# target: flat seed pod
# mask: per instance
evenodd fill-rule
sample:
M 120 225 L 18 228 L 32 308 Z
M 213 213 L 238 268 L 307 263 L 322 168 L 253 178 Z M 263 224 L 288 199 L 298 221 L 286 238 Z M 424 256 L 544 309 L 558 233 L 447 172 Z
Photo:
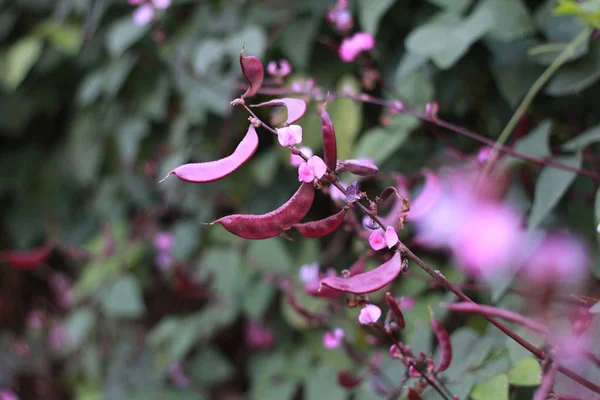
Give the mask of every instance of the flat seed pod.
M 370 293 L 378 290 L 384 287 L 393 281 L 399 274 L 401 270 L 401 257 L 399 252 L 395 252 L 394 256 L 391 259 L 372 270 L 346 278 L 340 277 L 328 277 L 321 280 L 322 285 L 336 290 L 349 293 L 360 294 Z
M 284 98 L 280 99 L 276 99 L 266 102 L 250 106 L 252 107 L 275 106 L 282 106 L 286 107 L 287 111 L 287 117 L 285 125 L 290 125 L 297 121 L 305 114 L 307 106 L 306 107 L 306 102 L 300 99 L 292 98 Z
M 236 214 L 227 216 L 215 221 L 211 224 L 217 223 L 222 225 L 225 229 L 237 236 L 247 239 L 265 239 L 279 236 L 282 232 L 303 219 L 312 205 L 314 198 L 314 188 L 312 183 L 303 183 L 290 200 L 274 211 L 262 215 L 240 214 Z
M 327 112 L 324 106 L 321 112 L 321 125 L 323 145 L 323 152 L 325 164 L 332 170 L 335 170 L 337 162 L 337 146 L 334 126 L 328 113 Z
M 0 253 L 0 261 L 8 263 L 15 269 L 28 270 L 37 268 L 45 262 L 50 256 L 54 248 L 51 244 L 46 244 L 34 249 L 25 251 L 15 250 L 9 250 Z
M 176 175 L 179 179 L 194 183 L 203 183 L 215 181 L 224 178 L 235 171 L 252 157 L 258 147 L 258 136 L 254 127 L 251 124 L 245 136 L 231 155 L 221 159 L 214 161 L 199 163 L 189 163 L 178 167 L 171 171 L 163 180 L 172 174 Z
M 245 57 L 242 50 L 240 53 L 240 63 L 242 71 L 244 77 L 248 83 L 249 87 L 242 97 L 247 98 L 254 96 L 258 91 L 263 83 L 264 75 L 264 70 L 263 66 L 261 62 L 257 57 L 251 56 Z
M 438 364 L 435 371 L 438 372 L 443 372 L 450 366 L 452 359 L 453 352 L 449 334 L 445 327 L 436 320 L 432 314 L 431 319 L 432 327 L 438 341 L 440 348 L 440 352 L 441 356 Z
M 320 220 L 303 223 L 295 224 L 292 227 L 298 231 L 302 236 L 309 238 L 317 238 L 325 236 L 337 230 L 341 225 L 345 217 L 346 211 L 347 210 L 343 209 L 341 211 L 329 217 Z
M 339 161 L 337 164 L 337 169 L 340 173 L 346 171 L 358 176 L 366 177 L 375 175 L 378 171 L 378 167 L 371 161 L 366 159 L 351 159 L 349 160 Z
M 339 385 L 347 389 L 351 389 L 359 385 L 363 380 L 365 376 L 357 376 L 353 375 L 350 371 L 342 370 L 337 372 L 337 378 Z
M 304 288 L 304 292 L 314 297 L 328 299 L 336 299 L 343 295 L 343 293 L 339 291 L 330 288 L 326 286 L 321 285 L 319 281 L 314 281 L 316 282 L 306 285 Z

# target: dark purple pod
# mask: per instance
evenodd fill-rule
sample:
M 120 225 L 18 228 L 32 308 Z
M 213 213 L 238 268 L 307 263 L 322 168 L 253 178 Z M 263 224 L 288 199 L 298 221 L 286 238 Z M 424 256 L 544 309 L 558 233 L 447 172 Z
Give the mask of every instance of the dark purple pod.
M 254 127 L 251 124 L 245 136 L 231 155 L 221 159 L 214 161 L 199 163 L 189 163 L 178 167 L 171 171 L 162 181 L 172 174 L 176 175 L 179 179 L 194 183 L 204 183 L 219 180 L 235 171 L 253 156 L 259 144 L 258 136 Z
M 409 388 L 408 393 L 408 397 L 407 395 L 408 400 L 422 400 L 422 398 L 418 392 L 412 388 Z
M 261 62 L 257 57 L 251 56 L 245 57 L 242 50 L 240 53 L 240 63 L 243 75 L 247 82 L 249 86 L 246 92 L 241 97 L 248 98 L 253 96 L 257 93 L 261 86 L 264 78 L 264 70 L 263 66 Z
M 329 217 L 320 220 L 303 223 L 295 224 L 291 227 L 297 230 L 303 236 L 309 238 L 317 238 L 325 236 L 335 231 L 341 226 L 346 214 L 346 210 L 342 209 L 341 211 Z
M 280 99 L 276 99 L 266 102 L 250 106 L 252 107 L 275 106 L 284 106 L 287 110 L 287 117 L 285 125 L 290 125 L 297 121 L 305 114 L 307 106 L 306 107 L 306 102 L 300 99 L 292 98 L 284 98 Z
M 211 223 L 211 225 L 216 223 L 220 224 L 227 230 L 237 236 L 247 239 L 265 239 L 279 236 L 284 230 L 301 221 L 305 216 L 309 210 L 314 200 L 314 188 L 312 184 L 303 183 L 290 200 L 274 211 L 261 215 L 241 214 L 237 214 L 226 216 Z
M 387 302 L 390 307 L 390 309 L 394 315 L 396 319 L 397 324 L 400 329 L 404 329 L 406 325 L 405 326 L 405 321 L 401 310 L 393 296 L 388 292 L 385 296 Z
M 337 146 L 334 126 L 329 115 L 326 110 L 324 105 L 321 112 L 321 125 L 323 145 L 323 149 L 324 161 L 328 168 L 332 170 L 335 170 L 337 162 Z
M 35 269 L 39 267 L 48 260 L 54 248 L 53 244 L 47 243 L 34 249 L 22 251 L 23 250 L 8 250 L 0 253 L 0 262 L 7 262 L 13 269 L 28 270 Z
M 351 389 L 359 385 L 363 380 L 365 376 L 356 376 L 352 375 L 348 370 L 342 370 L 337 373 L 337 378 L 339 385 L 347 389 Z
M 441 357 L 439 362 L 436 368 L 436 372 L 443 372 L 450 366 L 452 359 L 453 352 L 449 334 L 445 327 L 436 320 L 432 314 L 431 319 L 432 327 L 439 344 Z
M 401 270 L 401 257 L 399 252 L 395 252 L 394 256 L 391 259 L 372 270 L 346 278 L 340 277 L 327 277 L 321 280 L 321 285 L 343 292 L 358 294 L 370 293 L 378 290 L 384 287 L 393 281 L 399 274 Z
M 372 160 L 368 159 L 349 159 L 351 160 L 337 161 L 337 168 L 338 172 L 349 172 L 355 175 L 365 177 L 371 176 L 375 175 L 378 171 L 378 167 L 374 164 Z

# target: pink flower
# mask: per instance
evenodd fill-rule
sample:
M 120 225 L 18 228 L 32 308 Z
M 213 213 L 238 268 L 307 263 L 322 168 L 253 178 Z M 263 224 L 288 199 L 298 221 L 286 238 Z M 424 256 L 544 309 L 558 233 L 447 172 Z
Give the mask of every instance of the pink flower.
M 292 70 L 290 63 L 287 60 L 283 59 L 279 61 L 279 67 L 275 61 L 270 61 L 267 66 L 267 70 L 270 75 L 277 77 L 282 78 L 290 74 Z
M 160 9 L 164 9 L 168 8 L 171 4 L 171 0 L 152 0 L 152 2 L 155 8 Z
M 347 31 L 351 29 L 353 25 L 353 18 L 351 13 L 349 7 L 348 1 L 344 0 L 339 0 L 335 6 L 329 9 L 327 16 L 328 21 L 336 26 L 339 30 L 343 32 Z
M 308 161 L 301 164 L 298 169 L 298 180 L 306 183 L 310 183 L 315 179 L 319 179 L 326 173 L 327 169 L 326 165 L 320 157 L 316 156 L 313 156 L 308 159 Z
M 415 298 L 411 296 L 402 296 L 399 301 L 398 303 L 399 307 L 403 310 L 409 310 L 413 309 L 416 303 Z
M 279 143 L 283 146 L 294 146 L 302 141 L 302 128 L 298 125 L 292 125 L 282 128 L 276 129 Z
M 298 155 L 291 154 L 290 159 L 290 164 L 295 167 L 298 167 L 305 161 Z M 314 153 L 313 152 L 310 148 L 306 147 L 300 147 L 299 150 L 308 157 L 312 157 Z
M 62 325 L 57 325 L 52 328 L 48 337 L 48 344 L 52 350 L 60 350 L 66 343 L 68 334 L 66 328 Z
M 154 18 L 155 10 L 153 6 L 149 4 L 145 4 L 140 6 L 134 11 L 133 16 L 133 21 L 136 25 L 141 26 L 146 25 L 151 22 Z
M 330 188 L 329 194 L 332 200 L 338 202 L 345 202 L 346 200 L 346 196 L 338 189 L 334 186 L 332 185 L 328 188 Z M 340 182 L 340 183 L 342 187 L 348 186 L 344 184 Z
M 361 309 L 358 319 L 360 323 L 365 325 L 369 324 L 376 323 L 381 316 L 381 310 L 377 305 L 369 304 Z
M 393 227 L 389 226 L 388 226 L 384 235 L 385 243 L 387 247 L 391 249 L 394 246 L 398 243 L 399 239 L 397 234 Z
M 173 384 L 178 388 L 184 388 L 189 386 L 191 382 L 189 378 L 185 374 L 182 367 L 181 363 L 177 362 L 173 362 L 169 367 L 169 372 L 170 378 Z
M 173 248 L 174 242 L 173 234 L 162 232 L 157 234 L 154 238 L 154 246 L 157 251 L 165 252 L 169 251 Z
M 302 282 L 307 285 L 319 280 L 319 264 L 315 262 L 315 263 L 304 265 L 301 266 L 299 272 L 299 277 Z
M 376 251 L 383 249 L 386 245 L 386 242 L 384 238 L 379 231 L 375 231 L 370 234 L 369 239 L 369 243 L 372 249 Z
M 333 349 L 339 347 L 342 343 L 344 336 L 345 338 L 345 333 L 342 328 L 337 328 L 333 330 L 325 333 L 323 337 L 323 346 L 328 349 Z
M 427 117 L 433 119 L 437 118 L 437 114 L 439 109 L 439 104 L 436 102 L 430 102 L 426 104 L 425 109 L 425 113 Z
M 18 400 L 18 397 L 10 390 L 7 389 L 0 391 L 0 400 Z
M 340 46 L 338 51 L 341 59 L 345 62 L 351 62 L 357 57 L 360 52 L 370 50 L 374 47 L 375 43 L 374 38 L 370 33 L 360 32 L 355 34 L 351 37 L 343 40 Z

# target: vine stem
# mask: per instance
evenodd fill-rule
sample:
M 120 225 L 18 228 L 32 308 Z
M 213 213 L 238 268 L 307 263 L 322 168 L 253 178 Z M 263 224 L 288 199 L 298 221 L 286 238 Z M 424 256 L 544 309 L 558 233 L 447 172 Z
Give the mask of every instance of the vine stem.
M 445 288 L 453 293 L 459 298 L 465 302 L 477 303 L 444 277 L 440 272 L 435 270 L 416 255 L 400 240 L 394 249 L 401 252 L 433 278 L 442 284 Z M 552 358 L 543 351 L 535 346 L 512 330 L 507 326 L 496 319 L 487 315 L 483 315 L 483 317 L 524 348 L 541 360 L 548 360 Z M 570 369 L 564 366 L 558 365 L 558 371 L 583 386 L 599 394 L 600 394 L 600 386 L 579 375 Z M 357 201 L 353 203 L 364 213 L 374 221 L 384 230 L 388 227 L 380 218 L 361 202 Z M 277 135 L 277 131 L 262 121 L 242 100 L 240 103 L 253 118 L 260 123 L 260 125 L 272 133 Z M 328 168 L 328 173 L 335 179 L 331 179 L 331 183 L 346 196 L 346 189 L 338 182 L 336 172 Z M 306 161 L 309 158 L 299 150 L 297 154 Z
M 482 174 L 483 177 L 490 172 L 494 164 L 499 147 L 505 144 L 509 138 L 518 122 L 524 114 L 531 104 L 534 98 L 554 74 L 564 63 L 568 61 L 577 48 L 586 41 L 592 31 L 588 26 L 578 36 L 573 39 L 555 59 L 550 65 L 538 78 L 531 87 L 499 136 L 485 165 Z

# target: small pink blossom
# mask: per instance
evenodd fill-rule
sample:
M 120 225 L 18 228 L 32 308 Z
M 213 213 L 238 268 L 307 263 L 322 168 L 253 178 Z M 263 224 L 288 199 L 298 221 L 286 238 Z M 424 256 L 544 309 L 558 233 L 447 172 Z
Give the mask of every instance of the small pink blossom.
M 386 245 L 386 241 L 379 231 L 375 231 L 370 234 L 369 239 L 369 243 L 372 249 L 376 251 L 383 249 Z
M 300 143 L 302 140 L 302 128 L 298 125 L 291 125 L 286 127 L 276 129 L 279 143 L 283 146 L 293 146 Z
M 133 21 L 136 25 L 141 26 L 147 25 L 149 23 L 154 19 L 155 14 L 155 10 L 153 6 L 149 4 L 145 4 L 140 6 L 134 11 L 133 16 Z
M 152 0 L 152 2 L 155 8 L 158 9 L 164 9 L 168 8 L 171 4 L 171 0 Z
M 492 147 L 483 147 L 478 151 L 477 156 L 477 162 L 480 164 L 484 164 L 489 158 L 493 150 Z
M 345 332 L 341 328 L 337 328 L 333 330 L 325 333 L 323 337 L 323 346 L 328 349 L 333 349 L 339 347 L 342 343 L 345 336 Z
M 393 227 L 389 226 L 388 226 L 384 235 L 385 243 L 387 247 L 391 249 L 394 246 L 398 243 L 399 239 L 397 234 Z
M 350 62 L 354 60 L 362 51 L 368 51 L 372 49 L 375 45 L 375 39 L 370 33 L 360 32 L 355 34 L 351 37 L 343 40 L 340 46 L 338 51 L 341 59 L 345 62 Z
M 332 185 L 333 186 L 330 186 L 329 194 L 332 200 L 338 202 L 344 202 L 346 201 L 346 197 L 339 189 Z M 342 184 L 340 181 L 340 183 L 342 187 L 346 187 L 348 185 Z
M 308 159 L 308 161 L 301 164 L 298 169 L 298 180 L 306 183 L 310 183 L 315 179 L 320 179 L 325 174 L 327 170 L 327 166 L 321 158 L 317 156 L 313 156 Z
M 426 104 L 425 109 L 425 113 L 427 117 L 433 119 L 437 118 L 437 116 L 439 109 L 439 104 L 436 102 L 430 102 Z
M 1 391 L 0 392 L 0 400 L 18 400 L 18 398 L 11 390 L 5 389 Z
M 416 303 L 415 298 L 411 296 L 402 296 L 399 301 L 398 303 L 399 307 L 403 310 L 409 310 L 413 309 Z
M 358 319 L 360 323 L 365 325 L 369 324 L 376 323 L 381 316 L 381 310 L 377 305 L 369 304 L 361 309 Z
M 48 344 L 51 349 L 55 350 L 59 350 L 66 344 L 68 335 L 66 328 L 62 325 L 57 325 L 52 328 L 48 337 Z
M 155 264 L 162 270 L 167 270 L 173 265 L 174 259 L 173 255 L 169 252 L 160 252 L 156 254 L 155 259 Z
M 159 232 L 154 238 L 154 246 L 157 251 L 168 251 L 172 250 L 174 243 L 174 238 L 172 234 L 164 232 Z
M 287 60 L 283 59 L 278 62 L 274 61 L 270 61 L 267 66 L 267 70 L 270 75 L 280 78 L 282 78 L 290 74 L 292 70 L 291 64 Z
M 290 164 L 295 167 L 299 167 L 304 161 L 299 155 L 290 154 Z M 314 153 L 313 152 L 310 148 L 306 147 L 300 147 L 299 149 L 302 153 L 308 157 L 312 157 Z
M 336 5 L 328 10 L 327 18 L 329 22 L 335 25 L 339 30 L 343 32 L 348 31 L 352 28 L 354 23 L 353 19 L 349 6 L 348 1 L 344 0 L 339 0 Z
M 315 262 L 315 263 L 303 265 L 300 268 L 299 273 L 299 277 L 302 282 L 307 285 L 319 280 L 319 264 Z

